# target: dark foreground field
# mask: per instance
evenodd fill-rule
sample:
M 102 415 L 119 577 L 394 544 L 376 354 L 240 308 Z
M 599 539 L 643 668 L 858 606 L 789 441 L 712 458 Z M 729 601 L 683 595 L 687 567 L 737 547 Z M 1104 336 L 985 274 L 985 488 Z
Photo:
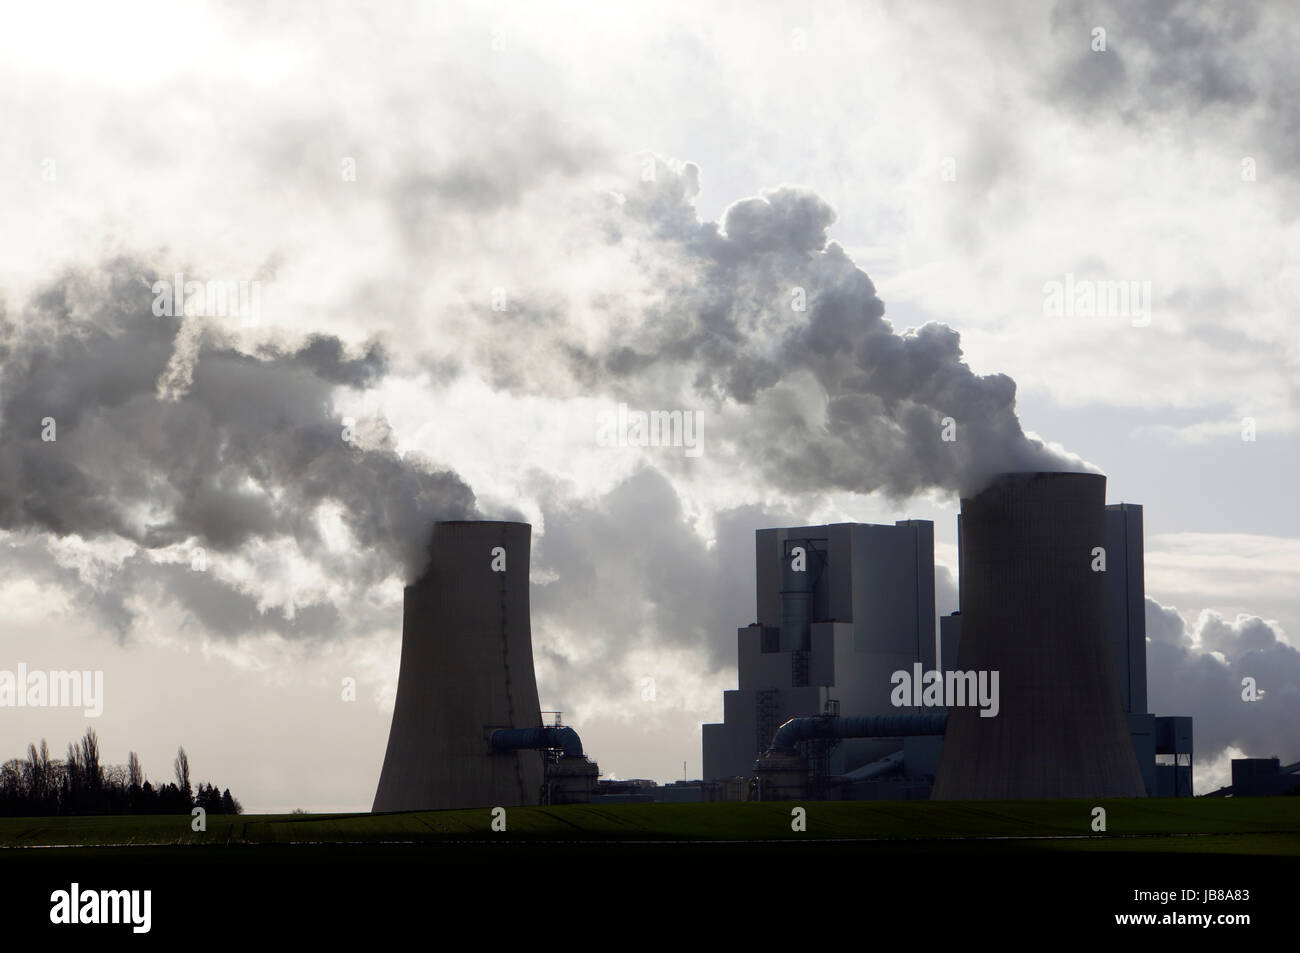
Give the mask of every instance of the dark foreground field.
M 205 832 L 192 831 L 190 816 L 0 818 L 0 848 L 47 847 L 234 847 L 249 845 L 403 844 L 432 846 L 470 841 L 568 843 L 854 840 L 928 842 L 931 850 L 959 849 L 964 839 L 994 839 L 1017 848 L 1055 851 L 1158 852 L 1300 856 L 1300 797 L 1235 799 L 1155 799 L 1094 801 L 920 802 L 806 802 L 806 831 L 792 829 L 794 803 L 598 805 L 508 808 L 503 832 L 492 830 L 492 813 L 486 809 L 386 814 L 209 815 Z M 1092 810 L 1099 805 L 1106 810 L 1106 832 L 1094 832 Z
M 668 942 L 683 935 L 668 920 L 740 927 L 769 916 L 792 916 L 805 925 L 838 910 L 827 923 L 864 924 L 898 915 L 924 925 L 924 937 L 973 930 L 989 938 L 1047 926 L 1072 932 L 1132 930 L 1198 931 L 1228 942 L 1286 923 L 1300 861 L 1300 798 L 1006 802 L 806 802 L 806 832 L 791 830 L 793 804 L 618 805 L 509 808 L 504 831 L 493 832 L 489 810 L 386 814 L 209 816 L 206 832 L 192 832 L 188 817 L 0 818 L 0 866 L 7 881 L 4 923 L 40 928 L 48 918 L 51 891 L 70 887 L 151 889 L 155 935 L 254 934 L 265 921 L 271 929 L 325 936 L 430 918 L 460 917 L 478 928 L 532 934 L 552 903 L 586 928 L 615 930 L 610 942 L 648 931 Z M 1117 913 L 1250 914 L 1251 925 L 1118 927 Z M 1180 902 L 1136 900 L 1134 891 L 1197 891 Z M 1092 809 L 1106 808 L 1107 832 L 1092 832 Z M 1232 891 L 1241 899 L 1205 901 L 1206 891 Z

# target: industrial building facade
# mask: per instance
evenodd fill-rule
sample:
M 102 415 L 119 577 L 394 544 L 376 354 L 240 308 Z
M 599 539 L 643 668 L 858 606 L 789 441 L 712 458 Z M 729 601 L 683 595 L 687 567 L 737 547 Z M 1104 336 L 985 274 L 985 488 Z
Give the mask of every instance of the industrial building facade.
M 1122 503 L 1106 506 L 1107 602 L 1108 621 L 1121 700 L 1148 796 L 1192 796 L 1193 719 L 1185 716 L 1156 716 L 1148 711 L 1145 615 L 1143 508 L 1139 505 Z
M 703 726 L 703 767 L 706 780 L 752 775 L 756 759 L 769 744 L 777 728 L 790 718 L 826 713 L 833 702 L 841 712 L 864 715 L 893 713 L 888 690 L 891 673 L 920 661 L 927 669 L 935 666 L 933 523 L 921 520 L 904 520 L 892 525 L 846 523 L 756 531 L 756 622 L 737 631 L 739 688 L 724 693 L 724 721 Z M 834 746 L 825 769 L 839 776 L 900 750 L 899 741 L 853 739 Z M 799 549 L 803 549 L 804 569 L 798 570 Z
M 939 620 L 935 646 L 933 524 L 913 519 L 889 525 L 840 524 L 759 530 L 756 534 L 757 622 L 738 631 L 738 689 L 724 693 L 723 722 L 703 725 L 704 778 L 707 784 L 735 786 L 735 778 L 782 777 L 785 791 L 797 790 L 789 778 L 807 770 L 804 795 L 844 798 L 1119 796 L 1191 796 L 1192 722 L 1188 717 L 1157 717 L 1147 711 L 1147 691 L 1142 506 L 1123 503 L 1106 506 L 1104 476 L 1079 473 L 1005 473 L 974 499 L 964 500 L 958 522 L 960 610 Z M 890 674 L 916 664 L 927 670 L 1002 670 L 1003 709 L 996 718 L 982 719 L 974 709 L 955 709 L 937 729 L 930 715 L 890 704 Z M 778 751 L 774 731 L 787 720 L 821 717 L 799 736 L 797 750 Z M 798 546 L 808 554 L 807 576 L 790 572 Z M 850 721 L 869 727 L 872 737 L 851 737 L 844 729 Z
M 739 686 L 724 693 L 723 721 L 702 727 L 704 781 L 659 792 L 664 799 L 875 799 L 1189 796 L 1192 792 L 1192 719 L 1154 716 L 1147 709 L 1142 507 L 1129 504 L 1105 506 L 1105 477 L 1096 473 L 1003 473 L 963 505 L 958 521 L 959 611 L 940 620 L 936 639 L 933 522 L 907 519 L 888 525 L 841 523 L 755 531 L 756 621 L 737 631 Z M 401 667 L 389 741 L 373 810 L 393 811 L 660 798 L 645 791 L 602 786 L 575 730 L 559 720 L 543 725 L 533 667 L 529 605 L 530 526 L 513 522 L 451 521 L 433 527 L 428 570 L 405 591 Z M 1240 781 L 1241 790 L 1289 786 L 1298 766 L 1268 765 Z M 926 698 L 919 687 L 932 676 L 950 691 Z M 951 691 L 965 679 L 979 698 Z

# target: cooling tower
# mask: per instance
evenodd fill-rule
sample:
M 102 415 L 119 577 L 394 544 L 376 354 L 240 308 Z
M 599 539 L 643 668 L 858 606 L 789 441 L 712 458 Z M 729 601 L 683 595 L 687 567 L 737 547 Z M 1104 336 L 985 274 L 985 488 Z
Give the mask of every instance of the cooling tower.
M 529 607 L 530 525 L 511 522 L 440 522 L 433 530 L 428 571 L 405 591 L 400 676 L 388 744 L 373 811 L 389 811 L 538 804 L 543 779 L 541 757 L 533 750 L 494 752 L 489 739 L 497 728 L 534 728 L 542 723 L 532 657 Z
M 932 796 L 937 799 L 1142 797 L 1146 794 L 1122 708 L 1107 627 L 1105 575 L 1094 570 L 1094 548 L 1106 546 L 1105 476 L 1085 473 L 1017 473 L 1000 475 L 982 493 L 961 502 L 962 581 L 961 634 L 956 665 L 944 659 L 946 669 L 1000 672 L 1000 706 L 996 717 L 982 717 L 978 707 L 952 707 Z

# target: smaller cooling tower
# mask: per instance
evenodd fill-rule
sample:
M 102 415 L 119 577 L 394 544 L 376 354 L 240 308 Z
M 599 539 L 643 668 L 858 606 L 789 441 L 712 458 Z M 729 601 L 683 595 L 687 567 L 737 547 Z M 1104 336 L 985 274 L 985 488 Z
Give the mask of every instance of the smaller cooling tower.
M 1000 709 L 995 717 L 982 718 L 977 707 L 951 707 L 933 795 L 934 799 L 1142 797 L 1145 790 L 1122 708 L 1107 625 L 1105 576 L 1094 569 L 1094 548 L 1106 546 L 1105 477 L 1096 473 L 1003 473 L 972 499 L 963 499 L 961 513 L 961 637 L 955 663 L 944 657 L 945 669 L 1000 672 Z
M 529 605 L 530 526 L 526 523 L 457 521 L 436 523 L 430 543 L 430 563 L 423 577 L 405 589 L 401 665 L 390 736 L 373 808 L 375 812 L 538 804 L 543 780 L 541 758 L 532 750 L 494 751 L 491 740 L 494 729 L 533 728 L 542 724 L 532 656 Z

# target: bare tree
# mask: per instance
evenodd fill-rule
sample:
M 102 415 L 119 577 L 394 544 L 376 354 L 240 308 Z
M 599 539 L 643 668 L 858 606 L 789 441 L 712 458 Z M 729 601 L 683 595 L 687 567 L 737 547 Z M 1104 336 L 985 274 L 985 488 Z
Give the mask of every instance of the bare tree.
M 190 784 L 190 772 L 188 758 L 183 747 L 178 748 L 177 756 L 174 762 L 174 770 L 178 789 L 188 798 L 192 798 L 192 790 Z
M 28 774 L 28 763 L 20 759 L 11 759 L 0 766 L 0 793 L 16 797 L 28 796 L 27 779 Z
M 56 769 L 51 759 L 47 741 L 43 738 L 38 749 L 35 745 L 29 744 L 27 761 L 25 769 L 27 793 L 28 797 L 40 803 L 53 801 L 57 784 Z
M 53 800 L 58 782 L 56 775 L 56 766 L 51 756 L 47 741 L 43 737 L 38 750 L 38 755 L 40 764 L 42 784 L 41 797 L 47 800 Z
M 44 764 L 34 744 L 29 744 L 27 761 L 24 768 L 26 793 L 28 797 L 40 800 L 44 795 L 47 782 L 43 772 Z M 43 750 L 46 744 L 42 741 Z
M 129 788 L 127 770 L 123 765 L 107 765 L 102 770 L 104 787 L 112 792 L 124 791 Z
M 75 744 L 70 742 L 67 747 L 65 766 L 66 773 L 73 792 L 81 789 L 83 772 L 80 757 L 80 748 Z
M 138 789 L 142 787 L 144 780 L 144 774 L 141 767 L 138 756 L 134 751 L 129 752 L 127 768 L 128 786 L 133 789 Z
M 98 740 L 93 728 L 88 728 L 82 739 L 80 747 L 80 764 L 86 786 L 90 791 L 96 791 L 101 787 L 103 778 L 102 773 Z
M 21 816 L 120 813 L 186 813 L 197 804 L 212 814 L 242 812 L 242 807 L 226 788 L 224 792 L 206 781 L 194 791 L 188 757 L 183 747 L 178 749 L 175 761 L 176 784 L 169 783 L 155 790 L 145 778 L 138 754 L 131 751 L 126 765 L 104 764 L 96 732 L 89 729 L 81 740 L 68 745 L 66 759 L 51 760 L 48 742 L 28 745 L 25 756 L 0 763 L 0 816 Z

